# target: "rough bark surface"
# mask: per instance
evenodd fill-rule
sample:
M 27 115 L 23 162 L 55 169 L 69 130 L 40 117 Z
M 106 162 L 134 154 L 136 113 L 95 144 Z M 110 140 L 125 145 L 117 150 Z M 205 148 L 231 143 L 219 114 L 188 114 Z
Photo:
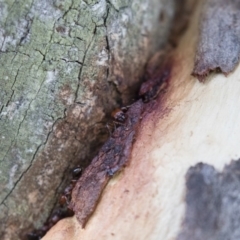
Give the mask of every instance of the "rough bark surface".
M 202 16 L 200 22 L 200 36 L 197 48 L 197 53 L 195 59 L 195 63 L 193 73 L 199 80 L 203 81 L 209 73 L 211 71 L 219 70 L 220 69 L 223 73 L 227 74 L 234 70 L 239 61 L 240 55 L 240 2 L 237 0 L 225 1 L 227 0 L 207 0 L 204 5 L 202 12 Z
M 215 240 L 227 240 L 225 239 L 234 240 L 240 238 L 240 229 L 239 229 L 240 217 L 240 160 L 237 161 L 233 161 L 224 168 L 222 172 L 218 172 L 214 167 L 207 164 L 200 163 L 195 166 L 190 168 L 187 174 L 186 179 L 187 190 L 186 197 L 186 215 L 184 220 L 183 229 L 178 239 L 179 240 L 185 240 L 189 239 L 196 240 L 208 239 Z
M 232 239 L 231 234 L 239 233 L 239 224 L 234 224 L 239 217 L 239 209 L 234 213 L 230 208 L 239 208 L 239 192 L 239 173 L 233 169 L 239 170 L 239 162 L 231 164 L 232 159 L 240 159 L 239 141 L 240 137 L 240 114 L 238 110 L 240 106 L 240 64 L 233 73 L 226 76 L 222 74 L 213 73 L 210 80 L 202 83 L 191 75 L 194 63 L 195 49 L 197 38 L 198 17 L 200 12 L 198 8 L 192 19 L 188 30 L 181 39 L 178 48 L 172 53 L 173 63 L 168 88 L 153 101 L 153 107 L 142 118 L 136 140 L 134 144 L 128 166 L 116 176 L 112 178 L 105 188 L 100 201 L 84 230 L 80 225 L 75 216 L 58 222 L 47 234 L 43 239 L 48 240 L 87 240 L 91 239 L 108 240 L 130 240 L 134 239 L 143 240 L 147 239 L 156 240 L 176 240 L 184 229 L 183 224 L 187 207 L 184 196 L 188 195 L 185 176 L 190 167 L 202 162 L 215 181 L 223 182 L 223 187 L 226 191 L 226 198 L 222 197 L 225 205 L 225 200 L 229 202 L 229 206 L 224 206 L 223 212 L 220 211 L 220 215 L 225 213 L 230 218 L 221 223 L 224 229 L 217 226 L 223 233 L 228 226 L 232 227 L 224 239 Z M 211 201 L 218 203 L 215 194 L 208 193 L 215 198 Z M 201 216 L 207 214 L 203 205 Z M 204 237 L 200 239 L 213 239 Z M 220 189 L 221 194 L 225 194 Z
M 67 177 L 70 168 L 79 163 L 84 165 L 91 154 L 93 155 L 98 147 L 99 139 L 105 139 L 107 132 L 103 123 L 107 114 L 116 106 L 129 102 L 134 95 L 139 84 L 139 80 L 149 56 L 165 43 L 174 11 L 174 0 L 128 1 L 108 0 L 43 1 L 38 0 L 10 1 L 5 0 L 0 2 L 0 77 L 1 90 L 0 96 L 0 232 L 2 239 L 18 239 L 21 231 L 31 227 L 39 227 L 49 214 L 55 202 L 55 197 L 62 188 Z

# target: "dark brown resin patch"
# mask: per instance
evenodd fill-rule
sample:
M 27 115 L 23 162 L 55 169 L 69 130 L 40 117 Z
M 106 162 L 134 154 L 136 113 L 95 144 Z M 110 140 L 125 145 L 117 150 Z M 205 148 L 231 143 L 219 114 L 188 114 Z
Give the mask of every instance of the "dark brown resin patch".
M 236 161 L 232 161 L 229 165 L 224 168 L 223 172 L 217 172 L 211 165 L 200 163 L 195 166 L 190 168 L 187 174 L 186 179 L 187 190 L 186 197 L 186 211 L 182 231 L 177 239 L 180 240 L 203 240 L 207 239 L 216 240 L 233 240 L 240 239 L 240 164 L 240 160 Z
M 158 96 L 160 92 L 166 90 L 168 83 L 169 80 L 171 76 L 172 62 L 174 61 L 171 59 L 169 59 L 164 62 L 165 63 L 161 62 L 161 59 L 156 59 L 156 61 L 159 61 L 161 67 L 157 66 L 157 69 L 151 69 L 151 67 L 148 67 L 147 72 L 145 77 L 148 81 L 143 82 L 141 86 L 139 91 L 139 95 L 143 100 L 145 103 L 150 101 L 154 99 Z
M 197 77 L 201 81 L 203 81 L 210 71 L 221 70 L 225 74 L 227 74 L 234 70 L 239 61 L 240 51 L 240 0 L 207 0 L 203 7 L 200 25 L 200 32 L 199 41 L 197 47 L 197 53 L 195 59 L 195 63 L 193 71 L 193 75 Z
M 122 125 L 118 126 L 112 135 L 109 139 L 103 146 L 96 157 L 92 161 L 91 163 L 86 169 L 73 190 L 72 195 L 72 199 L 69 207 L 73 209 L 80 224 L 84 227 L 87 221 L 93 212 L 104 188 L 111 176 L 113 176 L 116 172 L 120 171 L 123 167 L 127 165 L 131 152 L 132 146 L 136 136 L 137 129 L 139 125 L 141 115 L 143 106 L 142 100 L 139 100 L 130 106 L 129 110 L 125 113 L 126 115 L 126 121 Z

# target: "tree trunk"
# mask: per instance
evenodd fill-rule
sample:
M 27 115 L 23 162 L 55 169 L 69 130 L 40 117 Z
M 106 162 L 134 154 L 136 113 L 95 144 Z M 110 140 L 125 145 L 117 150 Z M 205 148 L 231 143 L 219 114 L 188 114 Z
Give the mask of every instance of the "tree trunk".
M 21 235 L 31 228 L 37 228 L 41 226 L 48 216 L 56 203 L 56 199 L 69 178 L 69 173 L 74 166 L 79 165 L 85 167 L 107 137 L 108 133 L 105 124 L 110 112 L 115 108 L 132 102 L 140 85 L 145 65 L 152 54 L 162 47 L 167 40 L 169 31 L 176 7 L 174 0 L 126 1 L 109 0 L 93 1 L 78 0 L 74 1 L 25 1 L 3 1 L 0 5 L 0 42 L 1 50 L 0 54 L 1 68 L 0 116 L 1 121 L 0 128 L 0 231 L 2 239 L 19 239 Z
M 239 122 L 240 118 L 238 111 L 240 91 L 240 69 L 239 64 L 233 72 L 226 76 L 219 72 L 206 75 L 197 74 L 205 82 L 200 82 L 192 75 L 196 53 L 197 41 L 201 47 L 203 37 L 198 41 L 199 35 L 198 27 L 200 12 L 200 4 L 192 16 L 190 26 L 180 40 L 178 47 L 172 53 L 169 62 L 172 66 L 171 75 L 166 89 L 159 94 L 157 98 L 143 104 L 144 109 L 142 114 L 138 132 L 130 157 L 129 164 L 107 184 L 93 213 L 83 228 L 79 222 L 79 213 L 83 210 L 77 209 L 76 216 L 61 221 L 51 229 L 43 239 L 48 240 L 53 239 L 57 240 L 70 239 L 76 240 L 91 239 L 155 239 L 168 240 L 173 239 L 184 240 L 191 239 L 195 240 L 212 239 L 216 240 L 239 239 L 240 235 L 239 225 L 240 197 L 240 160 L 240 150 L 239 146 L 240 132 Z M 226 23 L 216 14 L 211 19 L 220 19 L 222 26 Z M 227 5 L 235 13 L 240 9 Z M 209 0 L 211 7 L 219 1 Z M 221 54 L 229 50 L 226 44 Z M 77 186 L 73 191 L 73 197 L 76 191 L 80 192 Z M 216 67 L 221 69 L 221 59 Z M 206 72 L 213 71 L 210 65 Z M 235 37 L 233 43 L 238 46 Z M 78 202 L 86 200 L 79 198 Z M 227 23 L 232 25 L 231 20 Z M 238 28 L 239 22 L 235 23 Z M 203 34 L 207 32 L 202 29 Z M 230 41 L 225 41 L 231 45 Z M 219 42 L 214 43 L 219 46 Z M 195 64 L 199 64 L 198 59 Z

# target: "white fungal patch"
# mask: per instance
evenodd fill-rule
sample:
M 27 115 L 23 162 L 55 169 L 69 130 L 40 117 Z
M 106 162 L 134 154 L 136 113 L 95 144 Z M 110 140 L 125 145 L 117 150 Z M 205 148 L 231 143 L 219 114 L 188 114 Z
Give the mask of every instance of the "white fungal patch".
M 12 37 L 13 36 L 6 36 L 4 39 L 4 41 L 2 47 L 2 51 L 6 51 L 8 46 L 11 45 L 12 46 L 16 46 L 18 41 L 17 39 Z
M 44 185 L 43 184 L 43 180 L 42 176 L 37 176 L 37 184 L 40 186 Z
M 101 17 L 99 18 L 103 17 L 106 12 L 106 0 L 100 0 L 99 2 L 92 7 L 92 10 L 94 13 L 95 14 L 99 17 Z
M 16 164 L 12 166 L 9 172 L 9 181 L 7 187 L 10 189 L 12 189 L 14 185 L 13 179 L 15 178 L 15 174 L 16 174 L 18 168 L 18 164 Z
M 65 100 L 67 100 L 66 105 L 70 105 L 73 104 L 75 97 L 75 96 L 76 95 L 72 94 Z
M 16 102 L 10 102 L 8 106 L 5 108 L 6 110 L 1 112 L 0 116 L 8 116 L 9 120 L 13 120 L 17 114 L 18 115 L 21 111 L 21 108 L 25 106 L 18 101 L 14 101 Z
M 57 18 L 61 17 L 62 13 L 60 10 L 53 6 L 52 1 L 44 0 L 36 0 L 38 1 L 34 1 L 33 6 L 31 10 L 31 15 L 32 13 L 35 17 L 37 15 L 41 21 L 48 21 L 51 19 L 59 19 Z
M 26 153 L 32 153 L 33 151 L 33 149 L 29 148 L 31 149 L 26 149 Z
M 6 4 L 2 1 L 0 4 L 0 10 L 1 8 L 0 15 L 0 20 L 2 23 L 5 22 L 8 15 L 8 5 Z
M 48 71 L 47 74 L 45 82 L 47 84 L 51 84 L 49 83 L 55 82 L 57 73 L 55 72 L 57 71 Z
M 100 66 L 108 66 L 108 53 L 107 51 L 103 49 L 98 55 L 98 60 L 96 62 L 97 65 Z
M 76 105 L 72 111 L 73 116 L 75 117 L 73 118 L 78 118 L 82 110 L 81 111 L 81 106 L 77 105 Z
M 125 13 L 124 12 L 121 16 L 121 19 L 122 23 L 126 25 L 128 22 L 129 24 L 130 18 L 130 12 L 129 11 Z
M 76 66 L 80 66 L 79 65 L 78 63 L 70 62 L 71 63 L 67 63 L 65 68 L 64 69 L 65 73 L 68 74 L 74 74 L 74 73 L 76 70 Z

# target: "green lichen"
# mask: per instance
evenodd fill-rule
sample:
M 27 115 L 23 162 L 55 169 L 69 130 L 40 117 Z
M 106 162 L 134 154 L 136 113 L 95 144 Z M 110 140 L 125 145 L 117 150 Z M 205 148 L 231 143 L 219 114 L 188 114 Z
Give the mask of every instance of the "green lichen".
M 5 211 L 0 211 L 0 220 L 5 223 L 0 226 L 0 232 L 5 230 L 4 224 L 22 220 L 19 229 L 29 226 L 30 222 L 44 209 L 42 217 L 35 223 L 39 225 L 52 207 L 57 190 L 61 185 L 61 179 L 65 176 L 63 172 L 73 164 L 90 155 L 93 151 L 91 146 L 96 145 L 97 139 L 103 138 L 99 125 L 105 117 L 119 101 L 127 102 L 131 96 L 126 89 L 130 86 L 137 86 L 142 69 L 153 50 L 165 40 L 155 45 L 146 45 L 147 40 L 141 37 L 149 32 L 153 43 L 157 35 L 153 29 L 157 23 L 151 24 L 152 19 L 158 18 L 157 13 L 162 5 L 152 12 L 152 17 L 146 12 L 153 6 L 159 4 L 159 0 L 151 0 L 149 4 L 143 0 L 131 2 L 116 0 L 109 1 L 103 0 L 95 0 L 55 1 L 54 4 L 49 0 L 23 1 L 5 1 L 1 4 L 4 13 L 0 15 L 0 27 L 4 31 L 0 37 L 0 87 L 0 203 L 9 209 L 7 219 Z M 35 189 L 37 191 L 38 203 L 28 206 L 27 194 Z M 22 200 L 15 202 L 20 195 Z M 141 19 L 147 15 L 145 22 Z

